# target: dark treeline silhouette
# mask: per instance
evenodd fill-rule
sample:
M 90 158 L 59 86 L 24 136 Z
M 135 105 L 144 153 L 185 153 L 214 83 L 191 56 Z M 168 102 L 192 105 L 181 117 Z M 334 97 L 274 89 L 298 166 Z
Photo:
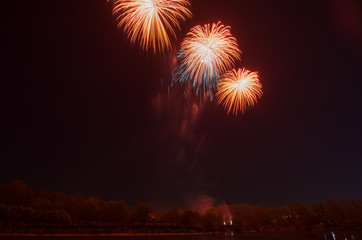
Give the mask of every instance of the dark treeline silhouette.
M 324 204 L 318 203 L 308 206 L 302 203 L 296 203 L 274 208 L 265 208 L 258 206 L 244 204 L 230 205 L 225 210 L 225 205 L 213 207 L 202 214 L 196 211 L 174 208 L 162 213 L 158 212 L 149 203 L 141 203 L 132 209 L 123 201 L 106 201 L 98 197 L 92 196 L 88 197 L 80 194 L 70 195 L 58 192 L 51 192 L 40 190 L 34 190 L 22 181 L 15 181 L 0 187 L 0 232 L 5 233 L 166 233 L 192 233 L 230 231 L 236 232 L 297 231 L 311 230 L 322 231 L 333 229 L 340 229 L 361 230 L 362 222 L 362 200 L 330 200 Z

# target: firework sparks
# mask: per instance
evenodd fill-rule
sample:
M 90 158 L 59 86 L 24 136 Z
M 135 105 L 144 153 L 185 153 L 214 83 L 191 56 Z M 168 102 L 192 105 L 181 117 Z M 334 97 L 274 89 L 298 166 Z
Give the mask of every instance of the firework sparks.
M 222 103 L 222 104 L 227 110 L 228 115 L 231 112 L 236 115 L 241 110 L 243 114 L 247 106 L 253 106 L 257 102 L 257 98 L 262 96 L 262 86 L 259 81 L 259 77 L 257 72 L 252 72 L 244 69 L 233 70 L 227 72 L 221 77 L 220 82 L 218 86 L 219 90 L 216 95 L 218 98 L 218 103 Z
M 189 0 L 116 0 L 113 9 L 113 14 L 117 15 L 116 21 L 118 22 L 118 28 L 124 28 L 125 32 L 132 43 L 138 42 L 143 49 L 148 50 L 149 48 L 153 49 L 154 53 L 157 51 L 163 52 L 171 49 L 171 38 L 176 38 L 176 36 L 174 28 L 180 29 L 180 20 L 186 21 L 185 20 L 192 17 L 192 15 L 189 9 L 190 5 Z
M 203 27 L 199 25 L 192 28 L 181 44 L 181 48 L 178 54 L 178 60 L 180 61 L 180 65 L 176 70 L 176 80 L 183 84 L 192 85 L 196 92 L 203 91 L 204 97 L 209 93 L 212 100 L 212 91 L 217 88 L 217 84 L 221 74 L 233 67 L 236 60 L 240 60 L 241 51 L 240 51 L 236 40 L 230 33 L 230 27 L 222 24 L 219 22 L 211 25 L 206 23 Z

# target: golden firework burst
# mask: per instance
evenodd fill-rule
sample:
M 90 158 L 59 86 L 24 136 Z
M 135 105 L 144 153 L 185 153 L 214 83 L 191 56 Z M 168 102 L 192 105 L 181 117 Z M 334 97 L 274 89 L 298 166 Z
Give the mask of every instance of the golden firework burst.
M 156 53 L 158 51 L 163 52 L 166 50 L 170 50 L 172 45 L 171 40 L 176 37 L 174 28 L 180 29 L 180 20 L 184 21 L 187 19 L 193 17 L 189 9 L 190 5 L 189 0 L 116 0 L 114 4 L 113 14 L 117 16 L 116 19 L 118 28 L 124 28 L 125 32 L 132 43 L 139 43 L 142 48 L 146 50 L 150 48 Z
M 198 25 L 192 28 L 181 44 L 181 48 L 178 54 L 180 65 L 177 70 L 177 81 L 187 84 L 192 85 L 196 92 L 200 90 L 209 93 L 212 98 L 212 90 L 217 88 L 217 84 L 221 74 L 233 67 L 236 60 L 240 60 L 241 51 L 239 49 L 236 39 L 231 35 L 229 26 L 225 26 L 220 22 L 211 24 L 206 24 L 203 26 Z
M 218 99 L 218 103 L 221 103 L 227 111 L 228 115 L 231 112 L 236 115 L 241 111 L 243 114 L 247 106 L 253 106 L 257 101 L 257 99 L 261 97 L 263 93 L 261 89 L 263 87 L 259 81 L 259 77 L 257 72 L 252 72 L 244 68 L 239 70 L 233 69 L 225 73 L 221 78 L 219 84 L 218 83 L 219 90 L 216 95 Z

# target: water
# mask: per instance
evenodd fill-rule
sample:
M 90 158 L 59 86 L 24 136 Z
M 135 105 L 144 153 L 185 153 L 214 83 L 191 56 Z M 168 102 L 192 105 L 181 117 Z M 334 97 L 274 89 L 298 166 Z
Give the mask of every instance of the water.
M 0 240 L 362 240 L 362 234 L 358 232 L 303 232 L 301 233 L 247 233 L 231 235 L 218 234 L 202 235 L 178 235 L 174 236 L 161 235 L 139 236 L 70 236 L 0 236 Z

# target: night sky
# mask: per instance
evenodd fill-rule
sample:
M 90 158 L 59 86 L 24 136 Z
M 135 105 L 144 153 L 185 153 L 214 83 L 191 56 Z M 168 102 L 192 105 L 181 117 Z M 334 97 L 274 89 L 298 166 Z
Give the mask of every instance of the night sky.
M 231 27 L 231 33 L 236 37 L 242 53 L 242 60 L 235 65 L 259 72 L 264 94 L 258 103 L 240 116 L 227 115 L 225 110 L 214 101 L 200 101 L 196 96 L 184 98 L 182 86 L 168 88 L 172 73 L 172 53 L 154 56 L 131 44 L 112 18 L 112 6 L 101 0 L 53 1 L 10 1 L 2 7 L 2 23 L 1 120 L 0 185 L 19 179 L 38 189 L 99 196 L 107 200 L 124 200 L 131 206 L 147 201 L 160 210 L 173 206 L 186 207 L 201 196 L 215 199 L 215 203 L 245 203 L 271 207 L 296 202 L 312 203 L 335 199 L 362 198 L 362 93 L 362 4 L 357 0 L 296 1 L 284 0 L 273 1 L 265 0 L 191 0 L 193 18 L 184 24 L 174 44 L 177 48 L 191 26 L 219 21 Z

